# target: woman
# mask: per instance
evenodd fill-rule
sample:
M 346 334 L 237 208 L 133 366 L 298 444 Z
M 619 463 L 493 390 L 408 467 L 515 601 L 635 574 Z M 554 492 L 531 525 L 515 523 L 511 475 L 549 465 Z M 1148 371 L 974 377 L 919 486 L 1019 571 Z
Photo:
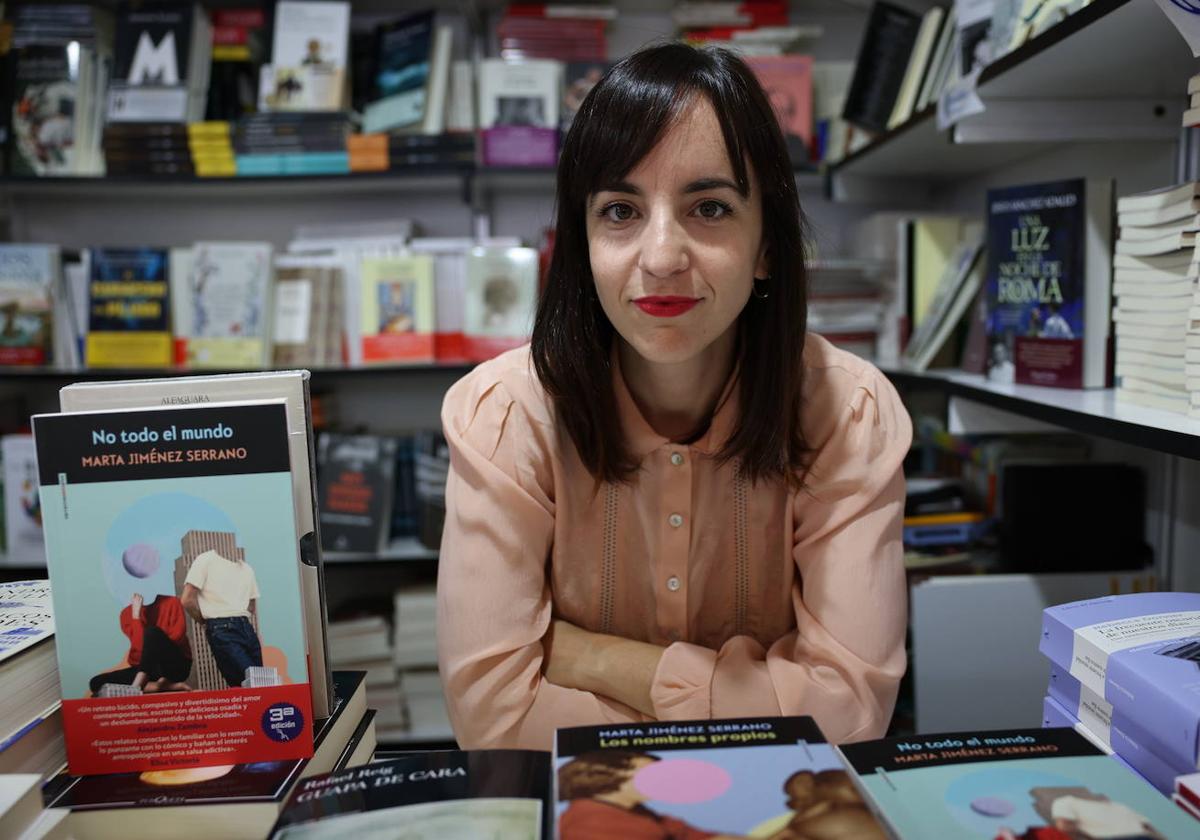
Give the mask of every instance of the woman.
M 530 348 L 509 352 L 476 369 L 448 392 L 442 411 L 452 461 L 438 583 L 440 665 L 452 723 L 461 746 L 549 748 L 557 726 L 808 713 L 834 742 L 875 737 L 885 732 L 904 665 L 906 601 L 900 542 L 904 487 L 901 464 L 911 439 L 911 422 L 893 389 L 874 367 L 805 332 L 805 250 L 794 174 L 778 124 L 752 72 L 730 53 L 672 44 L 645 49 L 617 64 L 587 97 L 564 142 L 558 173 L 556 245 Z

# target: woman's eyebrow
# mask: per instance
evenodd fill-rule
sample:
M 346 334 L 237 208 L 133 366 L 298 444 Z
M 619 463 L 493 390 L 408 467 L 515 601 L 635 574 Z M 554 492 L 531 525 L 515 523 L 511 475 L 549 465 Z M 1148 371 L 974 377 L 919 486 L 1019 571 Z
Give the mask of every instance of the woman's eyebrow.
M 683 194 L 689 194 L 723 188 L 729 189 L 746 198 L 746 194 L 735 183 L 727 178 L 715 176 L 707 176 L 692 181 L 683 188 Z M 592 195 L 604 192 L 623 193 L 641 197 L 642 192 L 638 187 L 627 181 L 619 181 L 600 188 Z

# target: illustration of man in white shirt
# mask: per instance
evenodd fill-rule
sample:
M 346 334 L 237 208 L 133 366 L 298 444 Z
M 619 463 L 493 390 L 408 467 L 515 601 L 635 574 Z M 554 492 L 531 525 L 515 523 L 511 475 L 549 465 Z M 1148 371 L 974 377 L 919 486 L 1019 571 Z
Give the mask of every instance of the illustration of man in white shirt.
M 189 615 L 203 626 L 206 637 L 223 678 L 230 687 L 241 687 L 247 667 L 263 665 L 261 645 L 250 618 L 255 613 L 259 591 L 254 570 L 243 560 L 226 558 L 213 549 L 200 554 L 193 562 L 188 572 L 181 600 Z
M 1051 813 L 1055 827 L 1068 834 L 1079 835 L 1097 840 L 1155 840 L 1162 837 L 1143 816 L 1126 805 L 1090 791 L 1059 797 L 1052 802 Z

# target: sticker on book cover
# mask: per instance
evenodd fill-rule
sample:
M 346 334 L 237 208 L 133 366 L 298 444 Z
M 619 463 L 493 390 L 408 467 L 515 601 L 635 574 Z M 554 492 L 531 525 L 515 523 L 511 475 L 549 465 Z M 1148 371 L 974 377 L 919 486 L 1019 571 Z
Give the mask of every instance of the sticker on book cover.
M 273 740 L 279 742 L 291 741 L 304 731 L 304 716 L 300 709 L 290 703 L 283 702 L 273 704 L 265 710 L 262 716 L 262 728 L 264 733 Z

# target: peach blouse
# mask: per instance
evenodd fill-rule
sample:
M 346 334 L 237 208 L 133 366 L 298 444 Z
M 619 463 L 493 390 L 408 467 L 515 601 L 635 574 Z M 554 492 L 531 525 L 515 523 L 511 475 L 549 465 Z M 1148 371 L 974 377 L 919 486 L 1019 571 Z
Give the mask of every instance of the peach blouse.
M 736 460 L 719 467 L 714 458 L 739 416 L 732 380 L 705 436 L 688 446 L 658 436 L 640 414 L 615 363 L 612 379 L 624 434 L 643 465 L 632 484 L 595 486 L 536 377 L 526 346 L 480 366 L 450 388 L 441 417 L 452 457 L 437 588 L 439 663 L 451 720 L 462 748 L 503 747 L 550 749 L 555 728 L 647 720 L 646 716 L 610 698 L 552 684 L 542 676 L 543 639 L 553 614 L 589 631 L 613 634 L 666 647 L 650 689 L 656 720 L 670 720 L 790 714 L 811 714 L 833 742 L 879 737 L 888 724 L 905 664 L 906 593 L 900 542 L 905 485 L 901 465 L 911 441 L 910 418 L 892 386 L 875 367 L 811 334 L 806 340 L 802 429 L 814 454 L 803 491 L 791 491 L 781 481 L 752 484 L 740 474 Z

